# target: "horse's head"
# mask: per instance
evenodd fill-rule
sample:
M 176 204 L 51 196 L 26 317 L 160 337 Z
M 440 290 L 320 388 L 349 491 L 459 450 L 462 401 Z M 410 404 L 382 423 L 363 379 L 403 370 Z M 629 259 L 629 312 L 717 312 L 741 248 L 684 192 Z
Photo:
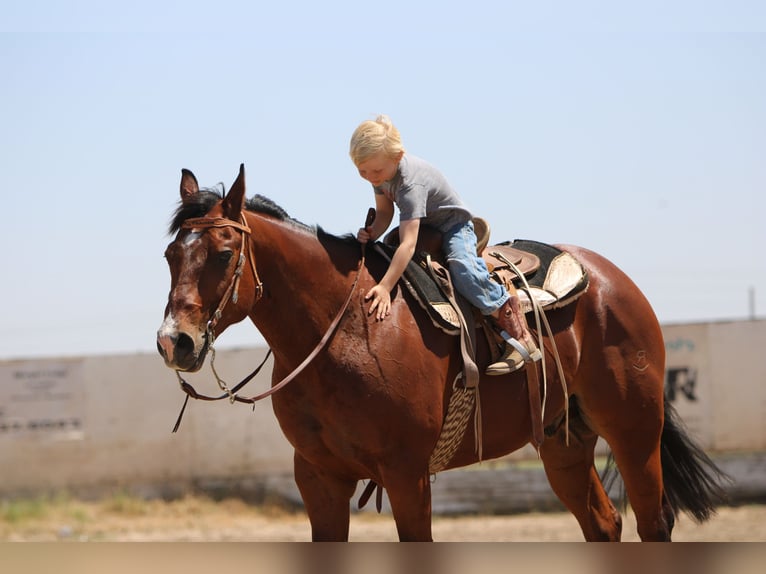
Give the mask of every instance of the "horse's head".
M 200 191 L 195 176 L 189 170 L 183 170 L 180 187 L 181 202 L 171 226 L 171 231 L 177 234 L 165 252 L 171 275 L 171 286 L 163 322 L 157 334 L 157 346 L 168 367 L 183 371 L 196 371 L 200 369 L 213 338 L 228 326 L 243 319 L 253 302 L 252 297 L 240 297 L 238 291 L 244 265 L 248 257 L 249 230 L 242 217 L 245 198 L 244 166 L 241 166 L 237 179 L 223 199 L 210 192 Z M 253 272 L 254 287 L 258 284 L 257 277 Z

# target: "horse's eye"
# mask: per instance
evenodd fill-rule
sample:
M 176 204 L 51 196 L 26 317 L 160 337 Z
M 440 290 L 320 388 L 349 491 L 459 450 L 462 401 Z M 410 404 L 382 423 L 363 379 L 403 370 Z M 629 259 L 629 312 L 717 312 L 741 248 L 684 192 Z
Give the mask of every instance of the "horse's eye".
M 221 252 L 216 256 L 218 257 L 218 261 L 223 264 L 228 264 L 231 260 L 233 256 L 233 252 L 229 250 Z

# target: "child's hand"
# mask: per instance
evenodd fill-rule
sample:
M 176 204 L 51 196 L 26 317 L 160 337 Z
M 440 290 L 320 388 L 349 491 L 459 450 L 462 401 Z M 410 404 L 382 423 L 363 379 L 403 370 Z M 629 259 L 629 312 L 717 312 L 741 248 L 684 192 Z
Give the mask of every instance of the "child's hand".
M 357 239 L 360 243 L 365 244 L 372 239 L 371 233 L 372 231 L 372 226 L 376 218 L 376 213 L 377 213 L 375 208 L 369 208 L 366 216 L 365 227 L 359 229 L 357 235 Z
M 370 231 L 370 227 L 365 227 L 359 229 L 356 236 L 358 241 L 363 244 L 368 242 L 371 238 Z
M 376 320 L 381 321 L 387 316 L 390 315 L 391 303 L 390 292 L 384 287 L 379 284 L 373 287 L 365 296 L 365 301 L 372 299 L 372 302 L 368 311 L 368 315 L 376 314 Z

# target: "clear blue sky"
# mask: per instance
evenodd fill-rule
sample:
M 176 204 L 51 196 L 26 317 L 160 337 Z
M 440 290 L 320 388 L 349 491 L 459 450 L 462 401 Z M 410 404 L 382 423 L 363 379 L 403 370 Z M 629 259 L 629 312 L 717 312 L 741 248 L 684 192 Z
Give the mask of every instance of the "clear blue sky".
M 766 317 L 766 258 L 763 254 L 766 177 L 766 2 L 597 2 L 438 1 L 338 2 L 134 2 L 119 9 L 107 2 L 0 2 L 0 187 L 3 199 L 0 359 L 152 351 L 169 287 L 169 276 L 162 254 L 170 239 L 164 231 L 176 203 L 181 168 L 193 169 L 202 185 L 231 184 L 241 162 L 246 164 L 248 192 L 269 195 L 295 218 L 339 234 L 356 231 L 373 199 L 368 185 L 359 178 L 347 155 L 348 138 L 358 122 L 386 112 L 400 128 L 407 148 L 441 168 L 475 212 L 490 220 L 496 241 L 520 238 L 579 244 L 600 252 L 622 267 L 645 292 L 663 323 L 739 319 L 749 316 L 748 290 L 755 290 L 757 315 Z M 250 324 L 232 329 L 218 340 L 221 347 L 262 343 Z

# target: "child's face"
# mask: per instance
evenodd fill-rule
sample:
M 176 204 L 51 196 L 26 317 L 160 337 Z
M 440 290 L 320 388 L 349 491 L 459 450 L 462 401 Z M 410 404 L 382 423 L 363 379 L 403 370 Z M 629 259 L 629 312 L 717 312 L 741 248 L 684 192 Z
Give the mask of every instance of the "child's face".
M 396 174 L 399 162 L 401 159 L 401 154 L 393 158 L 381 151 L 357 164 L 358 171 L 361 177 L 370 182 L 373 186 L 377 187 L 393 178 Z

